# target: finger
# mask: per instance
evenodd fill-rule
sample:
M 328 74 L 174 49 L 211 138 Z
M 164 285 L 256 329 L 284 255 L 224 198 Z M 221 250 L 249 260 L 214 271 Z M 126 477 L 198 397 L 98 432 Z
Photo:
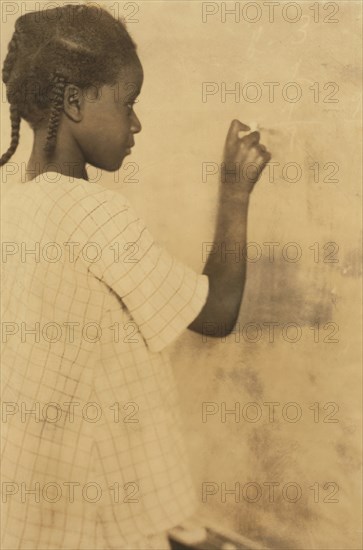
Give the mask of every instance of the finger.
M 267 151 L 265 155 L 264 154 L 265 162 L 266 163 L 267 163 L 271 160 L 272 156 L 270 152 Z
M 246 163 L 249 164 L 261 165 L 261 164 L 265 165 L 269 162 L 271 158 L 271 154 L 266 150 L 267 151 L 262 151 L 259 146 L 252 146 L 254 147 L 250 148 L 246 157 Z
M 270 153 L 264 145 L 260 144 L 258 144 L 258 145 L 256 148 L 258 152 L 259 156 L 261 156 L 266 164 L 268 162 L 271 160 L 271 155 Z
M 253 157 L 251 160 L 247 160 L 244 164 L 244 176 L 249 182 L 255 183 L 260 177 L 266 165 L 271 158 L 270 152 L 266 152 Z M 253 150 L 256 151 L 255 147 Z
M 235 118 L 231 123 L 230 127 L 227 134 L 226 142 L 227 146 L 234 144 L 239 138 L 238 137 L 238 133 L 241 131 L 249 131 L 250 127 L 244 124 Z
M 242 138 L 241 142 L 245 145 L 245 146 L 250 147 L 259 143 L 260 135 L 261 134 L 257 131 L 253 132 Z
M 265 154 L 260 148 L 259 144 L 258 143 L 256 144 L 248 145 L 242 144 L 246 150 L 245 155 L 246 161 L 252 162 L 256 160 L 259 156 L 263 156 Z
M 266 165 L 271 159 L 271 154 L 268 152 L 267 152 L 262 155 L 261 155 L 257 158 L 256 162 L 259 166 L 260 172 L 264 169 Z

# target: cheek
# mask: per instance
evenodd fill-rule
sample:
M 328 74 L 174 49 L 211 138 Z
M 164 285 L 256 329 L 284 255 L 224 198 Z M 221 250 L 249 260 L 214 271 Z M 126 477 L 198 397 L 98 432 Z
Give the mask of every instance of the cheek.
M 110 109 L 106 110 L 101 108 L 102 109 L 90 109 L 84 119 L 83 124 L 83 130 L 87 141 L 94 141 L 94 145 L 96 146 L 106 141 L 109 146 L 114 142 L 118 142 L 122 140 L 123 128 L 125 125 L 125 121 L 123 121 L 121 116 L 117 109 Z
M 129 133 L 130 123 L 128 117 L 123 115 L 116 109 L 111 110 L 93 109 L 89 109 L 80 126 L 78 140 L 87 162 L 95 166 L 109 170 L 117 170 L 121 165 L 124 154 L 124 150 L 129 140 Z

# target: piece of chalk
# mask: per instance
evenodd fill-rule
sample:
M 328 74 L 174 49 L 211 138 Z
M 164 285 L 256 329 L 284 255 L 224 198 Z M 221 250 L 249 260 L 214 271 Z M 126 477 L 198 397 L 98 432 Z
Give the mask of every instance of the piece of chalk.
M 253 121 L 254 122 L 251 122 L 247 125 L 250 127 L 250 131 L 253 132 L 253 131 L 257 131 L 259 130 L 259 126 L 257 122 Z

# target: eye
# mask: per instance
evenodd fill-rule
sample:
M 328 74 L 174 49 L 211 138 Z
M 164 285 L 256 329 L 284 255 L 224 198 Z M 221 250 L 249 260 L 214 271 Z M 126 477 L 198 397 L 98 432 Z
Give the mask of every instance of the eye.
M 138 101 L 139 100 L 135 100 L 131 101 L 127 103 L 126 104 L 127 107 L 131 110 L 132 110 L 134 106 Z

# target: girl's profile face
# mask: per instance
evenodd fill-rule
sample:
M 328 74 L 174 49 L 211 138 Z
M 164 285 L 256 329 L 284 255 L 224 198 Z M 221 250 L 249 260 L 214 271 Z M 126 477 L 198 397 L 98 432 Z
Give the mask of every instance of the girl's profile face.
M 96 167 L 110 171 L 114 171 L 120 168 L 125 157 L 131 153 L 131 148 L 135 145 L 134 134 L 141 132 L 141 124 L 134 111 L 134 103 L 141 90 L 143 79 L 143 71 L 139 60 L 124 68 L 117 82 L 113 85 L 105 85 L 98 90 L 98 98 L 91 100 L 86 99 L 82 122 L 78 130 L 76 138 L 85 158 L 86 162 Z

